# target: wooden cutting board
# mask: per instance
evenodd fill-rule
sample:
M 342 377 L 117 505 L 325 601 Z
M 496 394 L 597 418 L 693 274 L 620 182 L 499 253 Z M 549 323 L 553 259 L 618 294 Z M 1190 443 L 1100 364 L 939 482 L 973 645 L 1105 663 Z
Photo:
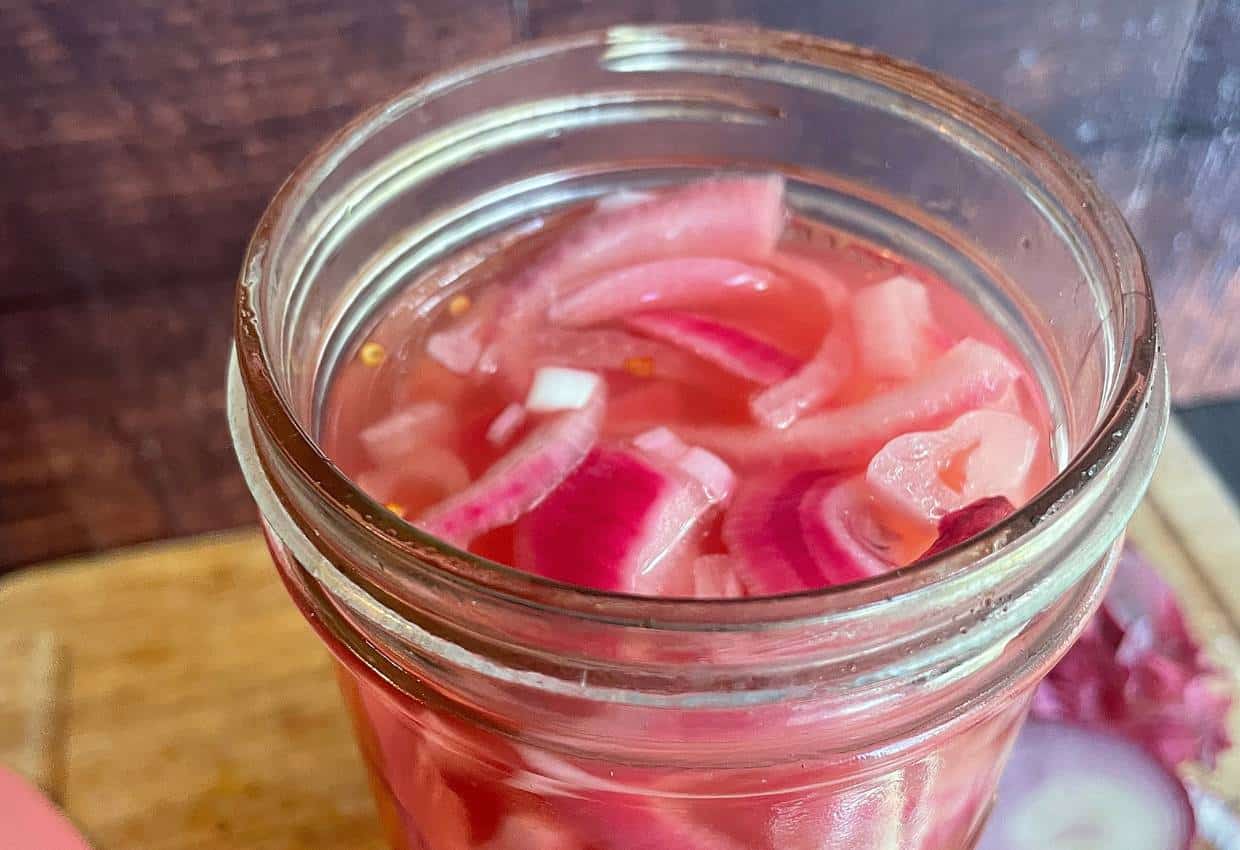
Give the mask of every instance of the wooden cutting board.
M 382 846 L 365 779 L 324 651 L 287 597 L 257 533 L 247 532 L 148 547 L 33 569 L 0 584 L 0 758 L 43 783 L 102 850 L 380 850 Z M 1191 614 L 1196 630 L 1225 668 L 1240 672 L 1240 512 L 1184 434 L 1174 427 L 1148 499 L 1132 524 L 1131 535 L 1162 567 Z M 1231 752 L 1210 781 L 1216 790 L 1240 795 L 1240 752 Z M 1233 729 L 1240 740 L 1239 711 L 1233 713 Z

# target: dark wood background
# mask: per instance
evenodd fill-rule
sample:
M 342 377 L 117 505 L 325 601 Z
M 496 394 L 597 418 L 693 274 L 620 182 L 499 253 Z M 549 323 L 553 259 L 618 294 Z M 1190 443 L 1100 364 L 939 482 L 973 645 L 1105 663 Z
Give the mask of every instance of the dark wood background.
M 533 37 L 625 22 L 731 20 L 810 31 L 874 46 L 961 77 L 1029 114 L 1085 161 L 1124 208 L 1152 260 L 1180 402 L 1228 399 L 1240 383 L 1240 276 L 1240 0 L 1106 0 L 882 2 L 878 0 L 508 0 L 249 0 L 0 0 L 0 570 L 56 556 L 250 523 L 255 516 L 233 460 L 224 421 L 224 377 L 234 276 L 246 237 L 269 195 L 311 146 L 352 114 L 438 67 Z M 1229 447 L 1240 422 L 1234 406 L 1216 405 L 1188 414 L 1200 432 Z M 1234 465 L 1240 457 L 1233 446 L 1218 457 Z

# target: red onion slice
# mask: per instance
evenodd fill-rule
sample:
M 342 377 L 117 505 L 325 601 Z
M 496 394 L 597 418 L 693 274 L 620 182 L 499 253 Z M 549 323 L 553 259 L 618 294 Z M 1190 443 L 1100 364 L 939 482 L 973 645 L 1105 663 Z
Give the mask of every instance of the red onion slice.
M 1015 509 L 1011 502 L 1002 495 L 981 499 L 963 508 L 950 512 L 938 522 L 938 536 L 933 544 L 920 558 L 926 558 L 934 556 L 974 537 L 1011 515 Z
M 708 179 L 653 194 L 647 199 L 631 204 L 605 206 L 597 210 L 566 235 L 526 273 L 531 285 L 558 289 L 562 283 L 608 269 L 665 257 L 698 255 L 742 257 L 764 257 L 772 251 L 784 227 L 783 180 L 777 176 Z
M 823 405 L 839 391 L 852 371 L 854 360 L 852 336 L 847 319 L 848 290 L 831 272 L 805 259 L 784 255 L 775 255 L 773 265 L 808 283 L 819 292 L 831 323 L 813 357 L 793 374 L 754 397 L 750 404 L 754 419 L 770 428 L 786 428 L 806 413 Z
M 498 446 L 505 444 L 526 421 L 528 412 L 522 403 L 514 402 L 507 405 L 488 426 L 485 436 L 488 442 L 493 445 Z
M 905 799 L 901 773 L 890 773 L 868 786 L 857 785 L 819 792 L 820 796 L 786 802 L 776 807 L 771 818 L 770 833 L 770 850 L 871 850 L 924 850 L 905 839 L 904 803 Z M 904 775 L 913 773 L 912 767 Z M 925 850 L 939 850 L 928 846 Z
M 394 460 L 359 474 L 356 478 L 357 485 L 373 499 L 381 503 L 395 502 L 405 505 L 405 497 L 401 494 L 410 488 L 432 490 L 436 499 L 462 490 L 468 486 L 471 478 L 467 465 L 455 452 L 434 444 L 422 444 L 411 447 L 398 462 Z
M 537 349 L 532 355 L 532 360 L 523 368 L 515 359 L 502 365 L 502 371 L 512 377 L 513 383 L 524 387 L 531 373 L 545 366 L 560 366 L 597 371 L 622 372 L 636 376 L 698 384 L 708 384 L 719 376 L 718 372 L 692 355 L 673 346 L 614 328 L 597 328 L 582 330 L 551 327 L 538 330 Z
M 884 443 L 909 430 L 941 427 L 966 411 L 981 406 L 1001 396 L 1021 371 L 995 348 L 967 337 L 931 364 L 914 379 L 852 405 L 823 411 L 802 419 L 780 432 L 733 426 L 682 426 L 680 435 L 721 455 L 730 463 L 747 467 L 787 459 L 809 459 L 831 466 L 863 463 Z
M 870 376 L 881 379 L 908 379 L 946 348 L 947 337 L 935 324 L 924 284 L 904 275 L 899 275 L 866 287 L 855 294 L 850 309 L 857 346 L 860 365 Z
M 633 438 L 633 444 L 647 455 L 675 468 L 696 482 L 704 491 L 712 504 L 728 500 L 734 488 L 736 478 L 730 467 L 716 455 L 702 448 L 685 443 L 669 428 L 661 426 L 639 434 Z
M 821 406 L 837 393 L 851 372 L 853 356 L 849 334 L 846 328 L 837 322 L 826 334 L 820 347 L 813 358 L 787 379 L 775 384 L 753 398 L 750 407 L 755 419 L 770 428 L 787 428 L 805 413 Z
M 733 556 L 721 554 L 699 556 L 692 564 L 692 595 L 698 599 L 719 598 L 739 598 L 749 595 L 743 577 L 744 569 Z
M 1188 850 L 1194 833 L 1193 813 L 1182 782 L 1139 746 L 1114 735 L 1067 724 L 1029 721 L 1020 734 L 999 786 L 997 801 L 977 850 Z
M 488 321 L 480 316 L 474 316 L 455 323 L 448 327 L 430 334 L 427 339 L 426 350 L 429 356 L 445 368 L 457 374 L 464 375 L 472 371 L 482 354 L 485 336 L 489 331 Z
M 887 537 L 876 521 L 873 501 L 860 477 L 842 481 L 833 476 L 822 479 L 808 492 L 800 507 L 802 526 L 809 551 L 822 572 L 827 585 L 843 584 L 879 575 L 893 568 L 896 563 L 879 555 L 879 547 L 883 546 Z
M 515 566 L 563 582 L 610 591 L 638 592 L 655 580 L 650 577 L 720 498 L 704 483 L 678 467 L 671 468 L 629 450 L 614 448 L 596 448 L 577 470 L 517 524 Z
M 438 401 L 424 401 L 411 404 L 396 411 L 364 428 L 359 434 L 359 439 L 371 459 L 376 462 L 396 461 L 406 459 L 410 453 L 426 443 L 440 441 L 451 434 L 455 426 L 455 419 L 451 410 L 445 403 Z
M 688 813 L 672 810 L 665 804 L 652 803 L 644 805 L 623 806 L 610 803 L 589 807 L 580 807 L 583 820 L 588 820 L 591 834 L 596 838 L 597 846 L 611 850 L 757 850 L 694 819 Z
M 686 312 L 670 311 L 645 312 L 627 319 L 626 324 L 638 332 L 680 347 L 736 376 L 764 385 L 769 385 L 785 379 L 796 372 L 801 365 L 798 360 L 775 346 L 740 329 L 716 320 Z
M 771 595 L 801 591 L 862 579 L 882 572 L 892 567 L 869 546 L 858 531 L 869 521 L 861 481 L 819 469 L 791 472 L 778 472 L 750 479 L 743 484 L 724 520 L 722 532 L 725 544 L 742 566 L 741 583 L 755 595 Z
M 505 816 L 498 827 L 495 836 L 480 848 L 480 850 L 579 850 L 581 844 L 572 832 L 557 821 L 545 816 L 529 812 L 520 812 Z
M 1002 495 L 1015 504 L 1024 501 L 1026 481 L 1040 442 L 1036 430 L 1022 417 L 991 410 L 976 410 L 962 415 L 945 429 L 905 433 L 891 440 L 874 455 L 867 466 L 866 479 L 874 493 L 888 506 L 914 519 L 934 523 L 945 515 L 990 496 Z M 954 474 L 955 480 L 947 480 L 947 474 Z
M 546 366 L 538 369 L 534 374 L 524 405 L 527 410 L 533 413 L 550 413 L 582 409 L 600 391 L 601 379 L 595 372 L 560 366 Z
M 679 460 L 688 452 L 690 447 L 671 429 L 663 425 L 640 433 L 633 438 L 633 444 L 647 454 L 661 459 L 669 463 L 673 463 Z
M 814 469 L 790 473 L 778 472 L 752 478 L 743 482 L 723 522 L 722 533 L 727 549 L 744 565 L 743 583 L 757 595 L 772 595 L 800 591 L 825 585 L 826 581 L 806 541 L 801 514 L 801 506 L 806 496 L 818 482 L 832 476 L 821 470 Z
M 1040 718 L 1067 720 L 1118 732 L 1143 746 L 1170 767 L 1193 761 L 1212 767 L 1219 753 L 1231 746 L 1227 720 L 1233 697 L 1232 688 L 1192 635 L 1171 590 L 1140 555 L 1129 548 L 1122 555 L 1113 581 L 1100 610 L 1075 644 L 1039 686 L 1032 711 Z
M 836 274 L 819 262 L 809 257 L 786 251 L 770 254 L 762 264 L 786 277 L 795 279 L 815 289 L 823 300 L 828 312 L 832 314 L 846 312 L 851 296 L 848 288 Z
M 379 763 L 376 767 L 397 800 L 405 832 L 420 846 L 449 848 L 453 850 L 469 850 L 471 829 L 469 813 L 462 798 L 451 788 L 445 778 L 443 767 L 433 755 L 435 751 L 418 720 L 393 705 L 386 696 L 366 685 L 357 691 L 360 704 L 368 720 L 370 733 L 362 740 L 372 748 L 371 754 Z
M 584 460 L 597 440 L 605 406 L 601 391 L 584 408 L 562 414 L 538 427 L 470 486 L 428 510 L 417 523 L 424 531 L 463 547 L 483 533 L 512 523 L 542 501 L 566 479 Z
M 631 265 L 605 274 L 590 281 L 570 295 L 550 305 L 549 316 L 554 323 L 571 326 L 584 326 L 627 316 L 652 309 L 662 310 L 706 304 L 738 291 L 762 292 L 769 288 L 775 275 L 763 266 L 728 258 L 726 250 L 723 256 L 685 256 Z
M 648 200 L 597 208 L 526 269 L 511 285 L 500 314 L 504 318 L 478 364 L 485 371 L 496 371 L 509 340 L 518 339 L 555 304 L 563 304 L 577 282 L 605 271 L 672 257 L 698 256 L 763 257 L 772 251 L 784 227 L 783 182 L 781 176 L 709 179 L 652 195 Z

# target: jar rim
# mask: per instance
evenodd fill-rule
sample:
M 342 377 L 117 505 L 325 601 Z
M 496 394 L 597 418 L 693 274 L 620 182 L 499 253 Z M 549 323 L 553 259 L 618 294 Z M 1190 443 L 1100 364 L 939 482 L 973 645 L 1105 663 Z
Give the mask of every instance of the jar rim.
M 773 627 L 831 614 L 854 613 L 958 575 L 996 551 L 1048 532 L 1048 520 L 1104 482 L 1098 472 L 1116 460 L 1120 444 L 1141 418 L 1154 393 L 1161 353 L 1151 287 L 1142 254 L 1120 212 L 1073 157 L 1025 118 L 959 81 L 865 48 L 805 34 L 748 27 L 710 25 L 655 25 L 618 27 L 526 43 L 486 58 L 436 73 L 362 113 L 322 143 L 290 175 L 265 210 L 248 245 L 238 282 L 235 321 L 235 362 L 251 427 L 260 427 L 300 481 L 306 482 L 357 529 L 368 544 L 414 572 L 430 571 L 467 592 L 577 617 L 671 629 L 708 630 Z M 1056 198 L 1079 219 L 1109 274 L 1119 281 L 1128 328 L 1119 362 L 1127 363 L 1095 428 L 1052 482 L 1011 516 L 960 546 L 865 581 L 781 595 L 739 599 L 691 600 L 630 595 L 575 586 L 530 574 L 457 548 L 405 522 L 373 510 L 375 504 L 329 459 L 300 421 L 274 375 L 251 293 L 266 277 L 263 264 L 270 240 L 297 207 L 299 189 L 335 164 L 373 132 L 421 101 L 477 78 L 560 52 L 614 44 L 687 47 L 734 51 L 825 67 L 868 79 L 924 101 L 975 130 L 996 139 L 1036 173 L 1052 177 Z M 334 565 L 349 577 L 349 566 Z M 239 401 L 230 390 L 230 407 Z

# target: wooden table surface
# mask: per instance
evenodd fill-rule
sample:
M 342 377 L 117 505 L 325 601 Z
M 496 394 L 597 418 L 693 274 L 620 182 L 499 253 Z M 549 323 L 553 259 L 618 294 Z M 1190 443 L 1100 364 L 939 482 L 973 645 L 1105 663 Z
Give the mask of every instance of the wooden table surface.
M 534 37 L 627 21 L 745 20 L 848 39 L 903 56 L 965 79 L 1030 115 L 1085 161 L 1125 209 L 1146 249 L 1157 284 L 1180 399 L 1228 396 L 1240 388 L 1240 336 L 1227 328 L 1240 308 L 1240 0 L 1051 0 L 1047 3 L 941 0 L 936 3 L 804 0 L 252 0 L 246 3 L 170 0 L 0 0 L 0 570 L 50 557 L 246 524 L 254 515 L 233 461 L 224 422 L 224 376 L 233 281 L 243 244 L 267 197 L 314 143 L 354 113 L 437 67 Z

